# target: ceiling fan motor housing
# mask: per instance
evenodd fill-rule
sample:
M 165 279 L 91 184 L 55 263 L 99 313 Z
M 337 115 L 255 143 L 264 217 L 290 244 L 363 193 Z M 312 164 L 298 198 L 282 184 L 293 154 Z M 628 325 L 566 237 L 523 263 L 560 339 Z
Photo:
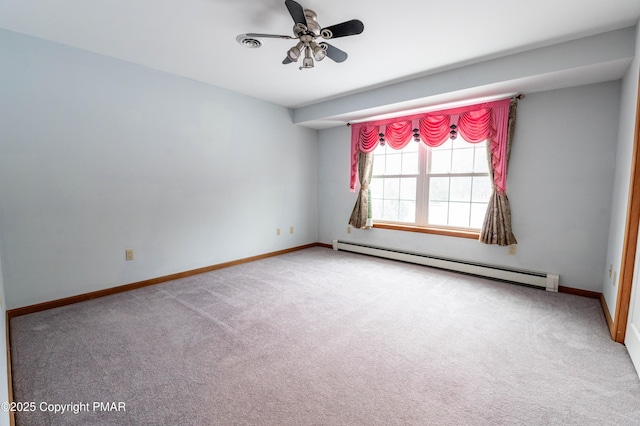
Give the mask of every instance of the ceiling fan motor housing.
M 317 21 L 317 15 L 314 11 L 309 9 L 305 9 L 304 11 L 305 17 L 307 21 L 307 27 L 309 31 L 313 32 L 316 36 L 320 34 L 320 28 L 321 28 Z

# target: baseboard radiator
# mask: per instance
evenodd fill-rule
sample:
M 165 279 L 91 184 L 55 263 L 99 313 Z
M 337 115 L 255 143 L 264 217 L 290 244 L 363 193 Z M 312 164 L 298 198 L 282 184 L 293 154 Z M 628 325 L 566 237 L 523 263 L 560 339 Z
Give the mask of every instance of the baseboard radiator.
M 343 241 L 333 240 L 333 249 L 346 251 L 385 258 L 443 269 L 489 278 L 540 288 L 553 292 L 558 292 L 559 275 L 555 274 L 512 269 L 498 266 L 445 258 L 424 254 Z

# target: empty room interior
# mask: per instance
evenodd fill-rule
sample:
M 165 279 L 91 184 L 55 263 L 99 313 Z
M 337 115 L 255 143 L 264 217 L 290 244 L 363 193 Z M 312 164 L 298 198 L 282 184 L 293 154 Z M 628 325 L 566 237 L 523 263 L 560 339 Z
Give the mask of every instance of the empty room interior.
M 504 0 L 451 4 L 402 0 L 392 3 L 275 0 L 93 1 L 0 0 L 0 316 L 5 334 L 0 361 L 0 425 L 317 424 L 640 424 L 640 317 L 638 227 L 640 219 L 640 3 L 636 0 L 511 2 Z

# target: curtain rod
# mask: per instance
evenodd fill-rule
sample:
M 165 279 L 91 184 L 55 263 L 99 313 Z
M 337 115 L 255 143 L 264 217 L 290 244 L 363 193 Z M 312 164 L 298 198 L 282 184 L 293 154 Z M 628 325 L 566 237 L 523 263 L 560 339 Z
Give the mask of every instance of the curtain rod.
M 525 98 L 525 94 L 520 93 L 520 94 L 515 95 L 510 98 L 510 99 L 514 99 L 521 100 Z M 350 127 L 352 123 L 348 122 L 346 124 L 347 127 Z

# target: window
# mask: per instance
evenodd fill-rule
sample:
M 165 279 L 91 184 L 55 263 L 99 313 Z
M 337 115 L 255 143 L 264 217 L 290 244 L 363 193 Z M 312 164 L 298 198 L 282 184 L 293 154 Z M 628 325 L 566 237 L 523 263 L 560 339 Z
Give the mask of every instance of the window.
M 459 136 L 455 139 L 449 139 L 441 146 L 434 148 L 429 147 L 422 143 L 411 142 L 401 150 L 395 150 L 381 144 L 374 150 L 373 173 L 370 187 L 372 208 L 374 222 L 394 223 L 425 227 L 441 227 L 463 229 L 481 229 L 488 203 L 492 190 L 488 170 L 486 150 L 486 142 L 471 144 Z

